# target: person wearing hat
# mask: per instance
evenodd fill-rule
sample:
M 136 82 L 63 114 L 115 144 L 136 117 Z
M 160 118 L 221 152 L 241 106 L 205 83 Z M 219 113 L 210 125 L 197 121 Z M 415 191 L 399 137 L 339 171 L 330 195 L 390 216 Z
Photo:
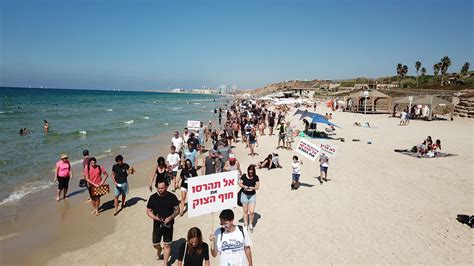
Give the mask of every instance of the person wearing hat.
M 73 178 L 73 176 L 71 166 L 67 154 L 61 154 L 60 159 L 56 164 L 54 179 L 55 180 L 53 181 L 58 183 L 58 192 L 56 200 L 60 201 L 61 197 L 61 193 L 63 193 L 63 195 L 62 199 L 67 199 L 67 195 L 69 180 Z
M 213 174 L 221 172 L 221 160 L 218 156 L 217 151 L 213 149 L 212 149 L 210 150 L 209 151 L 209 155 L 204 158 L 203 157 L 203 161 L 201 171 L 201 175 L 206 175 Z
M 234 154 L 230 154 L 229 157 L 228 161 L 225 163 L 224 168 L 224 172 L 232 171 L 236 170 L 239 172 L 239 176 L 243 175 L 240 167 L 240 163 L 236 158 Z

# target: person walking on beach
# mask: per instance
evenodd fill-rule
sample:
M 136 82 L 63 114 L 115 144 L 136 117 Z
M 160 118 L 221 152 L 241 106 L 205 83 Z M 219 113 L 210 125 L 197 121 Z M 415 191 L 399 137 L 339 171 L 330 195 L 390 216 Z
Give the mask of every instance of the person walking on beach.
M 219 261 L 220 261 L 219 265 L 223 266 L 234 265 L 244 265 L 253 266 L 252 254 L 251 250 L 252 242 L 249 234 L 242 226 L 234 224 L 234 215 L 233 211 L 229 209 L 225 209 L 219 215 L 221 228 L 220 226 L 214 233 L 210 235 L 211 254 L 214 258 L 219 254 L 220 256 Z
M 53 180 L 58 183 L 58 190 L 56 200 L 59 201 L 61 200 L 61 194 L 63 194 L 62 200 L 63 199 L 67 199 L 67 194 L 69 182 L 73 177 L 72 168 L 71 170 L 71 165 L 68 159 L 68 155 L 64 154 L 61 154 L 60 159 L 56 164 L 54 179 Z
M 203 149 L 205 144 L 205 138 L 206 130 L 202 121 L 200 123 L 200 128 L 198 130 L 198 135 L 197 135 L 199 146 L 199 150 L 201 154 L 203 153 Z
M 258 148 L 258 142 L 257 137 L 256 128 L 252 128 L 249 135 L 248 136 L 248 146 L 250 150 L 250 152 L 248 155 L 253 157 L 254 156 L 258 153 L 256 153 L 254 151 L 256 145 Z
M 188 182 L 190 178 L 198 176 L 197 172 L 193 165 L 192 164 L 191 160 L 187 159 L 185 160 L 184 166 L 181 172 L 180 171 L 181 183 L 180 189 L 181 191 L 180 212 L 180 216 L 183 216 L 186 202 L 187 192 L 188 186 Z
M 294 141 L 293 138 L 293 127 L 290 126 L 290 122 L 287 122 L 286 125 L 285 133 L 286 143 L 286 147 L 284 147 L 288 150 L 292 150 L 292 148 L 291 146 Z
M 273 134 L 273 130 L 275 123 L 275 113 L 269 111 L 268 118 L 269 135 L 270 136 L 275 135 Z
M 221 160 L 218 156 L 216 150 L 212 149 L 209 151 L 209 155 L 204 158 L 203 159 L 201 171 L 201 175 L 207 175 L 211 174 L 220 173 L 222 168 L 221 167 Z
M 118 199 L 120 195 L 122 195 L 121 206 L 122 210 L 125 206 L 126 195 L 129 190 L 128 182 L 127 178 L 129 174 L 135 174 L 135 169 L 127 164 L 123 162 L 123 156 L 118 154 L 115 158 L 116 164 L 112 168 L 112 178 L 114 182 L 115 186 L 114 193 L 114 203 L 115 209 L 114 216 L 118 214 Z
M 152 191 L 152 186 L 154 179 L 155 181 L 155 185 L 153 186 L 157 187 L 159 179 L 164 179 L 167 183 L 169 186 L 170 180 L 169 173 L 167 169 L 167 165 L 164 158 L 160 156 L 157 160 L 157 164 L 153 173 L 149 186 L 149 190 Z
M 190 136 L 190 134 L 187 127 L 185 129 L 184 127 L 183 137 L 182 135 L 183 143 L 187 143 Z
M 147 214 L 153 221 L 152 243 L 154 248 L 157 250 L 157 259 L 161 259 L 161 253 L 163 250 L 163 265 L 167 266 L 171 250 L 171 245 L 173 238 L 173 230 L 174 218 L 178 216 L 180 211 L 179 208 L 179 200 L 174 194 L 167 191 L 168 187 L 167 181 L 163 178 L 159 178 L 157 181 L 157 192 L 152 194 L 149 198 L 147 204 Z M 163 241 L 163 249 L 161 246 L 161 241 Z
M 170 174 L 173 182 L 172 191 L 173 193 L 177 188 L 178 190 L 178 185 L 177 176 L 177 172 L 179 169 L 180 161 L 180 157 L 176 151 L 176 147 L 175 146 L 171 146 L 170 150 L 170 154 L 167 155 L 167 163 L 169 171 Z
M 322 185 L 323 183 L 323 179 L 326 183 L 328 181 L 327 178 L 327 173 L 329 165 L 329 160 L 328 156 L 326 156 L 324 152 L 320 156 L 319 160 L 320 164 L 320 176 L 319 180 Z
M 92 214 L 99 215 L 100 200 L 100 196 L 93 196 L 92 191 L 94 187 L 97 188 L 103 185 L 107 178 L 108 174 L 103 166 L 97 165 L 97 160 L 93 157 L 89 159 L 89 164 L 85 167 L 84 171 L 86 178 L 86 180 L 89 184 L 89 191 L 91 199 L 91 203 L 94 210 L 93 210 Z M 102 180 L 102 173 L 106 177 Z
M 179 136 L 179 132 L 175 130 L 173 138 L 171 140 L 171 145 L 176 147 L 176 151 L 180 157 L 181 159 L 182 154 L 183 142 L 183 138 Z
M 82 169 L 86 169 L 84 168 L 89 165 L 89 159 L 90 161 L 89 152 L 86 148 L 82 153 L 83 155 Z M 80 181 L 80 185 L 82 182 L 88 191 L 89 188 L 89 185 L 86 179 L 86 176 L 84 170 L 83 173 L 82 177 Z M 88 201 L 90 201 L 91 200 L 89 196 L 87 200 Z
M 286 135 L 285 130 L 285 126 L 284 121 L 281 121 L 278 126 L 277 129 L 279 132 L 278 139 L 278 143 L 276 148 L 279 149 L 277 148 L 283 147 L 284 149 L 285 147 L 285 139 Z M 280 144 L 280 142 L 282 142 L 282 146 Z
M 243 211 L 244 225 L 246 227 L 248 226 L 249 229 L 253 234 L 254 214 L 256 202 L 256 192 L 259 188 L 259 178 L 256 173 L 255 165 L 252 164 L 247 167 L 247 173 L 242 175 L 239 182 L 239 186 L 244 189 L 241 195 L 241 199 Z
M 299 160 L 298 156 L 293 156 L 292 169 L 292 177 L 291 190 L 296 190 L 299 188 L 300 182 L 299 184 L 300 172 L 300 165 L 304 164 L 303 163 L 303 162 Z
M 187 237 L 187 241 L 180 245 L 178 253 L 178 266 L 192 266 L 203 265 L 203 261 L 205 266 L 210 266 L 209 257 L 209 247 L 207 243 L 203 242 L 201 230 L 196 227 L 194 227 L 188 230 Z
M 193 144 L 187 144 L 188 147 L 183 150 L 182 166 L 183 165 L 184 165 L 185 160 L 190 160 L 192 163 L 193 167 L 197 168 L 198 160 L 197 152 L 192 145 Z
M 235 155 L 231 153 L 230 155 L 229 153 L 229 160 L 225 163 L 224 168 L 224 172 L 232 171 L 236 170 L 239 172 L 239 176 L 243 175 L 240 167 L 240 162 L 236 159 Z

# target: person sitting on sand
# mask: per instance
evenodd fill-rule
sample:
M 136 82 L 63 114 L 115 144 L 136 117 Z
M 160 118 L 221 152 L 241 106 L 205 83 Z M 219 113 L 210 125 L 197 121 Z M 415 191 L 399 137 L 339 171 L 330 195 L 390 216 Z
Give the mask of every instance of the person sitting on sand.
M 361 123 L 360 123 L 356 121 L 353 125 L 354 126 L 362 127 L 360 126 L 362 126 Z
M 272 169 L 277 167 L 273 164 L 272 158 L 273 158 L 272 154 L 269 154 L 265 159 L 257 164 L 257 166 L 259 169 L 263 168 Z

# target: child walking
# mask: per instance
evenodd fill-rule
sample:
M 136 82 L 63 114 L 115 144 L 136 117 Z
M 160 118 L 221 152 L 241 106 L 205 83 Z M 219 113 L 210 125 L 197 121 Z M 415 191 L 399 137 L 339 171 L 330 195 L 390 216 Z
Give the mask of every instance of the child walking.
M 300 165 L 304 164 L 303 163 L 303 162 L 299 160 L 298 156 L 293 156 L 292 169 L 292 177 L 291 190 L 296 190 L 299 188 L 300 182 L 299 184 L 300 172 Z

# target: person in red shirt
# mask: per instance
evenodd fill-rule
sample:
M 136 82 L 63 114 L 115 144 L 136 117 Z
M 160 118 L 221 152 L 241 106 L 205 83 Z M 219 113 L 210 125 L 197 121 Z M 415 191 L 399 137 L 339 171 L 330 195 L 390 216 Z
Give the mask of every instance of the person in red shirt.
M 89 163 L 84 169 L 84 175 L 89 185 L 89 191 L 92 205 L 94 209 L 92 214 L 99 215 L 100 196 L 92 196 L 91 191 L 93 187 L 99 187 L 104 184 L 108 176 L 108 174 L 104 167 L 97 165 L 97 161 L 95 157 L 89 159 Z M 102 175 L 104 175 L 104 179 L 102 179 Z

